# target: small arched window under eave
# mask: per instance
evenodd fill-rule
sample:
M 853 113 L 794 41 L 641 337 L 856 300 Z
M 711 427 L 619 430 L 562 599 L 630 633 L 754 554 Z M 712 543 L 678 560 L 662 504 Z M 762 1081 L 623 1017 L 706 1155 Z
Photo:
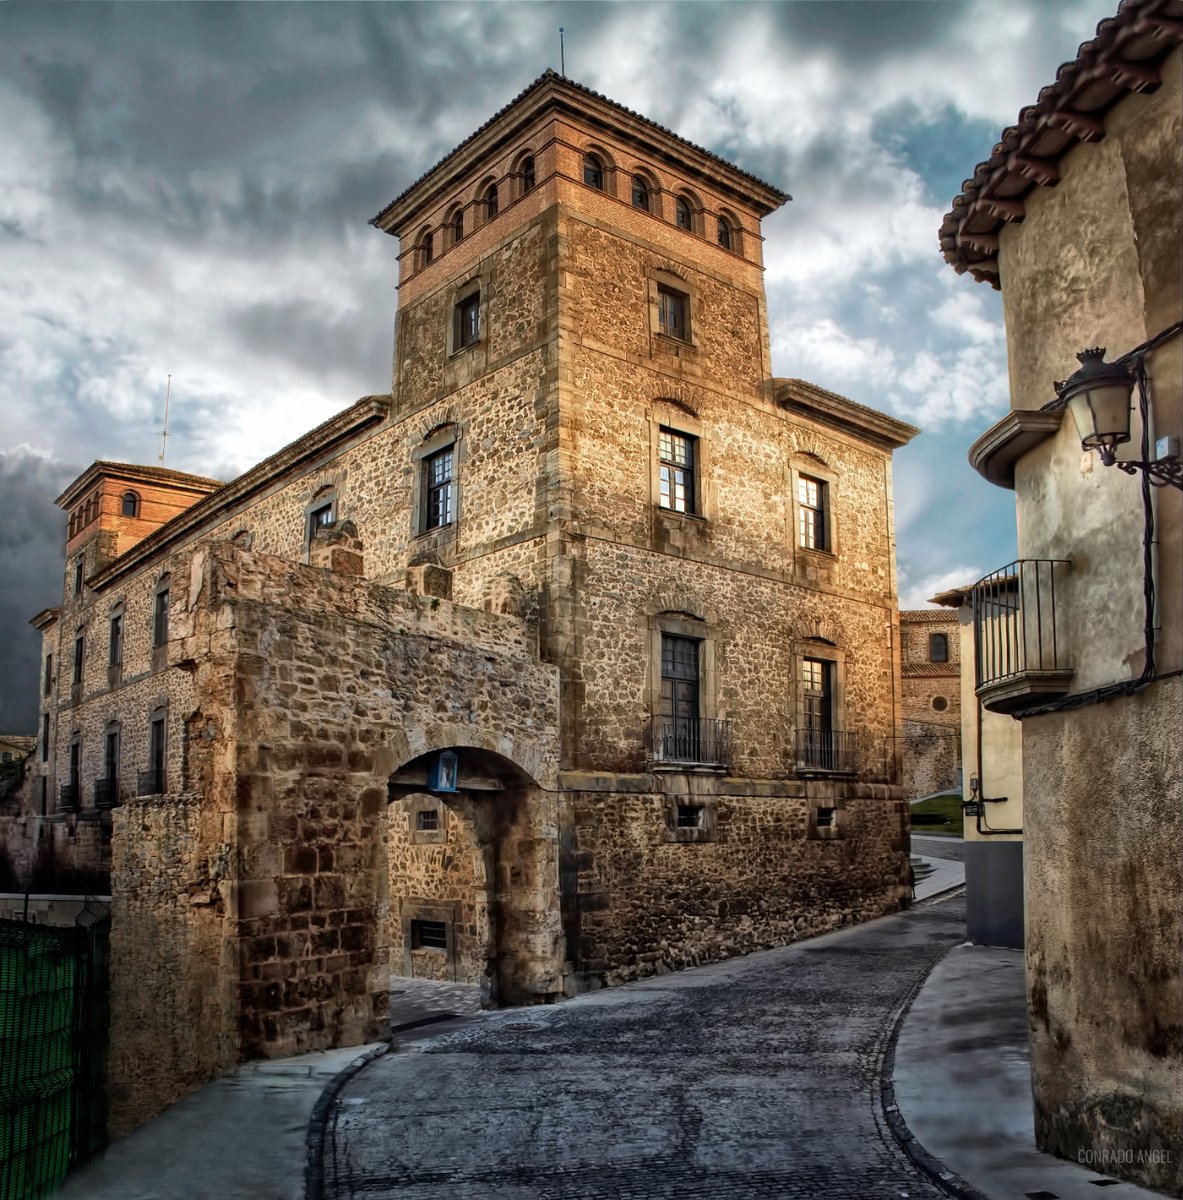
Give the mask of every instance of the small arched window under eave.
M 121 515 L 126 518 L 135 518 L 139 516 L 140 498 L 136 492 L 129 490 L 123 494 L 121 502 Z
M 486 220 L 491 220 L 497 216 L 499 211 L 499 205 L 498 186 L 495 182 L 489 185 L 484 194 L 484 211 Z
M 929 638 L 929 661 L 935 663 L 946 663 L 949 659 L 948 640 L 947 635 L 940 633 L 932 633 Z
M 419 248 L 420 267 L 423 268 L 429 265 L 433 261 L 434 255 L 434 240 L 432 231 L 429 229 L 423 232 L 420 239 Z
M 465 237 L 464 222 L 464 212 L 462 208 L 457 208 L 448 221 L 448 226 L 450 233 L 452 245 L 458 244 Z
M 605 172 L 603 162 L 595 154 L 589 154 L 584 157 L 583 168 L 583 180 L 586 186 L 603 191 L 605 186 Z
M 644 178 L 638 175 L 633 175 L 631 186 L 631 200 L 633 207 L 650 212 L 651 206 L 650 188 Z
M 725 217 L 719 217 L 717 223 L 717 244 L 722 248 L 730 250 L 734 249 L 733 242 L 733 234 L 731 224 Z
M 536 174 L 535 161 L 533 156 L 528 156 L 522 160 L 520 167 L 521 189 L 523 194 L 532 190 L 536 184 Z

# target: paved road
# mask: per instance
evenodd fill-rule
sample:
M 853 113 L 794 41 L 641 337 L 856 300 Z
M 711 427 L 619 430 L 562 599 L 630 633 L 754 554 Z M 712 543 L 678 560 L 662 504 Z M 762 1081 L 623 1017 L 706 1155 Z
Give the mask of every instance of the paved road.
M 913 853 L 933 858 L 945 859 L 960 862 L 964 861 L 963 839 L 934 836 L 928 836 L 918 835 L 913 831 L 911 839 Z
M 641 1198 L 893 1200 L 941 1195 L 909 1164 L 885 1127 L 878 1101 L 878 1066 L 892 1014 L 947 949 L 964 940 L 964 906 L 959 897 L 793 946 L 584 996 L 557 1006 L 491 1012 L 455 1030 L 425 1037 L 370 1065 L 347 1085 L 331 1117 L 326 1162 L 326 1196 L 442 1200 L 637 1200 Z

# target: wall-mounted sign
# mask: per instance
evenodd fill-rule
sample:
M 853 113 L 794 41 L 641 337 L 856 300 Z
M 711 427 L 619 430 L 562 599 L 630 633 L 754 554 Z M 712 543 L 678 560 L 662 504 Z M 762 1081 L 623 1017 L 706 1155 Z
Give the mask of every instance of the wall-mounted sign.
M 977 817 L 981 815 L 981 806 L 979 802 L 968 802 L 963 805 L 964 816 L 969 817 Z
M 458 788 L 458 757 L 455 751 L 448 750 L 440 753 L 432 766 L 429 777 L 429 786 L 432 791 L 439 792 L 456 792 Z

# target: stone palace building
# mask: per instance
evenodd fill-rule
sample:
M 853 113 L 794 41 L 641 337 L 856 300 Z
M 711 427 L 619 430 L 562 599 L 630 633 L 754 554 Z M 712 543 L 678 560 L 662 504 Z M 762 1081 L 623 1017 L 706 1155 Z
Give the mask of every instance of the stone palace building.
M 236 1061 L 364 1042 L 383 1033 L 391 972 L 480 983 L 488 1003 L 535 1003 L 792 940 L 898 909 L 908 902 L 908 811 L 899 782 L 902 712 L 892 499 L 892 454 L 916 429 L 805 381 L 772 378 L 760 223 L 787 195 L 591 90 L 547 72 L 382 211 L 371 223 L 399 241 L 400 289 L 393 391 L 363 398 L 232 482 L 97 461 L 59 499 L 70 514 L 62 605 L 44 613 L 43 727 L 27 813 L 9 824 L 10 857 L 109 874 L 112 898 L 112 1128 L 124 1131 Z

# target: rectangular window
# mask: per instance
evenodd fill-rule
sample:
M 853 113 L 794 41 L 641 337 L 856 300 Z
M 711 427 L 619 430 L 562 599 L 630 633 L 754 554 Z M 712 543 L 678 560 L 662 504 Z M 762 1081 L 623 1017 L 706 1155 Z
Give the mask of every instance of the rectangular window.
M 661 731 L 665 760 L 695 762 L 701 761 L 699 710 L 699 642 L 695 639 L 663 634 L 661 644 Z
M 815 820 L 815 827 L 818 829 L 824 829 L 833 828 L 835 821 L 835 809 L 832 807 L 820 807 L 816 809 Z
M 141 788 L 141 794 L 157 795 L 165 793 L 166 717 L 162 715 L 151 719 L 149 731 L 149 763 L 145 788 Z
M 424 529 L 429 530 L 450 525 L 454 518 L 454 489 L 453 485 L 454 447 L 449 446 L 424 460 Z
M 157 591 L 155 597 L 153 628 L 153 648 L 161 647 L 167 643 L 169 635 L 169 588 L 164 588 Z
M 122 651 L 123 619 L 122 614 L 115 614 L 110 621 L 109 656 L 109 667 L 115 668 L 122 665 Z
M 78 597 L 82 592 L 83 588 L 83 561 L 80 557 L 75 564 L 73 594 Z
M 76 787 L 79 781 L 81 769 L 81 746 L 80 741 L 76 740 L 71 742 L 69 749 L 69 784 Z
M 334 513 L 333 504 L 329 503 L 311 511 L 308 518 L 308 534 L 309 542 L 313 539 L 318 529 L 334 524 Z
M 104 776 L 109 783 L 113 784 L 117 781 L 119 772 L 119 757 L 120 735 L 118 730 L 108 730 L 105 740 L 104 765 Z
M 802 663 L 801 686 L 801 740 L 800 755 L 805 765 L 815 769 L 834 770 L 838 767 L 833 726 L 833 698 L 834 662 L 825 659 L 803 658 Z
M 687 295 L 666 287 L 658 285 L 659 326 L 661 334 L 684 341 L 688 340 L 689 316 L 689 299 Z
M 824 481 L 801 475 L 798 479 L 798 543 L 800 547 L 817 550 L 829 550 L 826 517 L 827 486 Z
M 85 647 L 85 636 L 80 632 L 76 637 L 74 645 L 74 654 L 72 680 L 73 685 L 77 686 L 82 684 L 83 678 Z
M 411 920 L 411 940 L 412 950 L 427 949 L 446 951 L 447 946 L 446 926 L 444 922 L 423 920 Z
M 51 653 L 46 655 L 45 665 L 44 694 L 48 696 L 53 692 L 53 655 Z
M 692 514 L 696 512 L 695 463 L 695 438 L 666 428 L 660 428 L 659 437 L 660 507 L 674 511 Z
M 45 816 L 48 812 L 48 778 L 43 775 L 40 779 L 39 799 L 40 803 L 40 815 Z
M 438 810 L 432 809 L 423 809 L 416 812 L 416 830 L 422 832 L 434 832 L 439 830 L 439 814 Z
M 42 714 L 41 751 L 41 761 L 46 763 L 49 759 L 50 721 L 50 714 L 47 712 Z
M 703 805 L 690 805 L 678 804 L 676 815 L 676 827 L 684 829 L 697 829 L 702 827 L 704 810 Z
M 466 297 L 456 305 L 455 316 L 456 324 L 454 344 L 456 350 L 478 343 L 480 337 L 480 294 L 476 293 Z

